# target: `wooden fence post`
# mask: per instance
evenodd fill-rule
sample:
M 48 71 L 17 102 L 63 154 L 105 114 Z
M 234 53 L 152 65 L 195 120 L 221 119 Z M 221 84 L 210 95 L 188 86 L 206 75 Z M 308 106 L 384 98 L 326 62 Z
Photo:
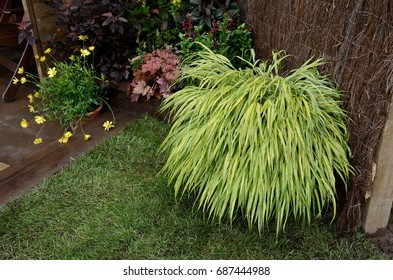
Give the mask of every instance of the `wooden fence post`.
M 49 6 L 45 4 L 43 0 L 22 0 L 23 5 L 27 16 L 26 20 L 29 21 L 32 25 L 33 36 L 40 41 L 39 43 L 33 45 L 34 54 L 40 56 L 42 55 L 43 51 L 42 40 L 45 35 L 53 35 L 56 31 L 56 22 L 57 18 L 53 10 Z M 40 63 L 36 60 L 36 64 L 39 76 L 42 77 L 43 75 Z M 65 3 L 70 3 L 70 0 L 66 0 Z
M 375 156 L 376 170 L 374 182 L 373 184 L 374 188 L 371 194 L 368 198 L 363 208 L 362 219 L 362 226 L 365 233 L 371 234 L 375 233 L 378 229 L 385 228 L 388 224 L 393 202 L 393 108 L 393 104 L 391 104 L 386 124 L 382 133 L 378 149 Z

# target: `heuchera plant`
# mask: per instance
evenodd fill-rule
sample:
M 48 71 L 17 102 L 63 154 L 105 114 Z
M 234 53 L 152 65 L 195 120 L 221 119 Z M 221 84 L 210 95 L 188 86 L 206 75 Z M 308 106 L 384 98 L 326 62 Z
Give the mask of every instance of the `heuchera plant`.
M 131 64 L 133 68 L 133 72 L 134 78 L 128 88 L 127 93 L 130 97 L 132 101 L 138 101 L 141 96 L 146 96 L 148 101 L 153 96 L 159 99 L 169 97 L 176 88 L 176 87 L 173 83 L 176 79 L 179 72 L 178 63 L 179 65 L 180 60 L 179 56 L 170 48 L 164 48 L 137 57 L 131 60 Z

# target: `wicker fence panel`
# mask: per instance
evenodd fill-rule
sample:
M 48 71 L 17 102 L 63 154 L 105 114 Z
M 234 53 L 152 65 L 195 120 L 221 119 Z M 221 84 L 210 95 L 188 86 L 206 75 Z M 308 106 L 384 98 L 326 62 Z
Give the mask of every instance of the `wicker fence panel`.
M 330 76 L 344 92 L 345 105 L 351 120 L 348 125 L 351 136 L 350 143 L 353 154 L 352 164 L 357 169 L 357 173 L 351 180 L 349 191 L 341 206 L 338 226 L 341 232 L 351 231 L 360 225 L 361 219 L 361 206 L 367 193 L 372 192 L 373 176 L 373 160 L 387 116 L 393 92 L 393 0 L 252 0 L 238 0 L 245 19 L 255 30 L 254 40 L 257 53 L 260 58 L 268 58 L 272 50 L 284 50 L 293 56 L 289 67 L 296 67 L 311 57 L 323 57 L 329 63 L 320 70 Z

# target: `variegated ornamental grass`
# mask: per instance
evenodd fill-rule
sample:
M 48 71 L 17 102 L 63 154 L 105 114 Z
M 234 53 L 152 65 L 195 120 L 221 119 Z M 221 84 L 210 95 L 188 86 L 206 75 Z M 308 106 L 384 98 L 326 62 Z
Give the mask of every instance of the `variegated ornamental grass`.
M 210 218 L 228 218 L 231 222 L 240 212 L 247 220 L 250 228 L 256 224 L 260 231 L 275 219 L 277 233 L 284 229 L 288 217 L 292 215 L 297 219 L 310 222 L 313 217 L 321 215 L 328 205 L 332 206 L 334 217 L 336 206 L 336 179 L 338 175 L 346 184 L 351 169 L 349 162 L 350 150 L 348 145 L 347 118 L 342 106 L 341 93 L 328 78 L 320 74 L 317 68 L 323 63 L 320 59 L 307 61 L 301 67 L 282 75 L 281 63 L 286 57 L 282 52 L 274 53 L 271 61 L 260 62 L 253 60 L 247 69 L 235 69 L 227 58 L 207 50 L 198 53 L 184 64 L 181 80 L 194 81 L 194 86 L 187 86 L 166 100 L 162 106 L 162 110 L 171 110 L 172 127 L 161 148 L 170 154 L 161 172 L 167 175 L 178 196 L 187 193 L 196 193 L 196 206 L 207 212 Z

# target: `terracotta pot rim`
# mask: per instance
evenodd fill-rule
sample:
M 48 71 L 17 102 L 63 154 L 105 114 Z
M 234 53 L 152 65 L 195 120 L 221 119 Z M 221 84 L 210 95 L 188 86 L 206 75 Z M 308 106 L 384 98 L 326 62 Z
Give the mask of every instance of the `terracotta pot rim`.
M 89 112 L 85 114 L 85 118 L 83 121 L 79 121 L 80 119 L 79 117 L 76 125 L 75 128 L 75 129 L 83 126 L 87 123 L 91 121 L 97 117 L 98 117 L 103 108 L 103 104 L 101 103 L 98 108 L 93 111 Z

